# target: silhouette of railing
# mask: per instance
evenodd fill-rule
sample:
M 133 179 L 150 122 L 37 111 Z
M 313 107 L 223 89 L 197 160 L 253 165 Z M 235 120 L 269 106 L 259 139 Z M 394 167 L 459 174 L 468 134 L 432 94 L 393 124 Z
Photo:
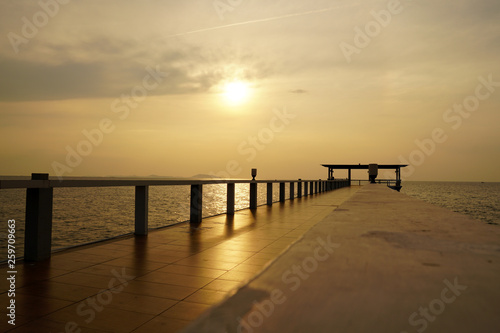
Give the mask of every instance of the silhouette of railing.
M 168 186 L 183 185 L 191 187 L 190 196 L 190 225 L 196 228 L 202 223 L 203 185 L 227 184 L 227 214 L 232 216 L 235 212 L 235 184 L 249 184 L 249 209 L 257 209 L 257 199 L 258 183 L 267 183 L 267 205 L 273 205 L 273 184 L 279 184 L 279 202 L 286 201 L 285 184 L 289 182 L 289 199 L 294 201 L 296 193 L 298 198 L 314 194 L 326 192 L 351 185 L 346 179 L 338 180 L 237 180 L 218 179 L 214 180 L 146 180 L 142 179 L 134 180 L 55 180 L 49 179 L 49 174 L 32 173 L 32 180 L 0 180 L 0 189 L 27 188 L 24 252 L 24 261 L 38 261 L 51 258 L 52 226 L 53 189 L 59 187 L 107 187 L 126 186 L 135 187 L 135 235 L 144 236 L 148 234 L 148 220 L 149 186 Z M 294 191 L 297 183 L 297 192 Z
M 374 181 L 378 184 L 385 184 L 388 186 L 399 186 L 401 183 L 401 181 L 397 181 L 396 179 L 377 179 Z M 350 184 L 354 184 L 361 185 L 370 183 L 370 180 L 366 179 L 352 179 Z

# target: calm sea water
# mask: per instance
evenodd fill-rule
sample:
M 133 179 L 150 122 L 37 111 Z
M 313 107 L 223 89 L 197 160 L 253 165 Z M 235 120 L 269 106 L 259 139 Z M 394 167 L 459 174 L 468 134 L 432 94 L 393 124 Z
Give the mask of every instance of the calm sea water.
M 456 212 L 468 215 L 475 219 L 489 224 L 500 225 L 500 183 L 462 182 L 420 182 L 404 181 L 401 192 L 424 201 L 443 207 L 447 208 Z
M 109 187 L 107 188 L 54 188 L 53 224 L 53 250 L 91 242 L 134 232 L 134 187 Z M 500 225 L 500 183 L 427 182 L 413 182 L 405 181 L 402 192 L 414 197 L 470 216 L 481 222 Z M 157 228 L 189 220 L 189 186 L 151 186 L 149 198 L 149 227 Z M 0 193 L 0 260 L 6 259 L 7 220 L 16 219 L 16 253 L 18 257 L 23 255 L 26 189 L 2 189 Z M 203 213 L 204 217 L 224 213 L 226 206 L 226 185 L 204 185 L 204 204 Z M 243 209 L 249 207 L 249 197 L 248 184 L 236 184 L 236 209 Z M 259 193 L 258 204 L 264 204 L 266 200 L 266 184 L 259 184 Z M 278 186 L 274 185 L 274 201 L 279 199 Z M 287 183 L 286 194 L 290 189 Z

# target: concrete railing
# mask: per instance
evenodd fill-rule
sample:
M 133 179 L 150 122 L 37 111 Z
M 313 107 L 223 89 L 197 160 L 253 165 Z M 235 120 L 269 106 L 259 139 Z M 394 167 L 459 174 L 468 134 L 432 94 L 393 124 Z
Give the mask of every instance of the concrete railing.
M 232 215 L 235 211 L 235 184 L 249 184 L 250 209 L 257 209 L 258 183 L 267 183 L 267 205 L 273 205 L 273 184 L 279 184 L 279 202 L 286 201 L 285 184 L 289 182 L 289 199 L 293 200 L 295 196 L 295 184 L 297 184 L 297 198 L 314 194 L 322 193 L 350 185 L 348 180 L 225 180 L 104 180 L 50 180 L 48 174 L 38 174 L 34 173 L 31 180 L 0 180 L 0 189 L 27 188 L 24 253 L 24 260 L 29 261 L 38 261 L 50 258 L 51 254 L 52 226 L 53 188 L 62 187 L 102 187 L 131 186 L 135 187 L 135 235 L 148 235 L 148 218 L 149 186 L 171 186 L 182 185 L 191 187 L 190 198 L 190 223 L 194 228 L 202 223 L 203 185 L 227 184 L 227 214 Z

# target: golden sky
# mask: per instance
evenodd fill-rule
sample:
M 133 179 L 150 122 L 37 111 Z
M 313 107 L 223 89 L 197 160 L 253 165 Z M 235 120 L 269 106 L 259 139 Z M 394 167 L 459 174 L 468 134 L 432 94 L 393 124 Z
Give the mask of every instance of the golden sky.
M 184 177 L 209 173 L 236 178 L 249 178 L 251 168 L 258 168 L 260 179 L 326 178 L 328 172 L 319 164 L 370 163 L 411 164 L 403 173 L 403 180 L 431 180 L 500 181 L 500 2 L 496 0 L 312 1 L 216 0 L 74 1 L 68 0 L 0 1 L 0 141 L 2 175 L 28 175 L 34 172 L 47 172 L 54 176 L 144 176 L 155 175 Z

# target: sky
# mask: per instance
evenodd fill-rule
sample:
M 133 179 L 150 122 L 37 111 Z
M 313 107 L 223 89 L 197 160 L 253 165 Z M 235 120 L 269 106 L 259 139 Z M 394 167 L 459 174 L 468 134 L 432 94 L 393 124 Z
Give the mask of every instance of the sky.
M 275 1 L 253 0 L 155 0 L 133 1 L 18 0 L 0 2 L 0 175 L 28 175 L 38 171 L 59 177 L 90 176 L 163 176 L 188 177 L 202 173 L 234 178 L 249 178 L 251 168 L 258 168 L 258 179 L 325 179 L 328 171 L 320 164 L 409 164 L 402 172 L 403 180 L 458 181 L 500 181 L 500 2 L 496 0 L 427 0 L 353 1 L 301 0 Z M 366 171 L 354 176 L 367 179 Z M 393 171 L 380 177 L 395 177 Z

